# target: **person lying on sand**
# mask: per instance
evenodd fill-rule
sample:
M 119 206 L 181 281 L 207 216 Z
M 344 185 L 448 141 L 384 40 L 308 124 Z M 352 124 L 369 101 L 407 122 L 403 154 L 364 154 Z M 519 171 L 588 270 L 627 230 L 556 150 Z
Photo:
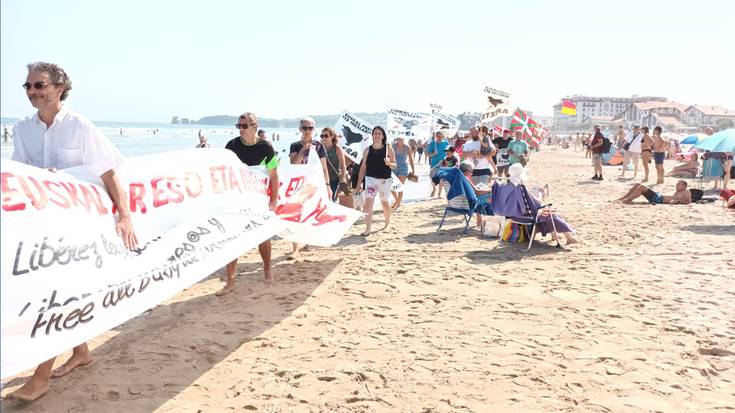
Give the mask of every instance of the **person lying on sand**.
M 666 174 L 666 176 L 684 178 L 693 178 L 697 175 L 699 168 L 698 155 L 694 153 L 691 158 L 682 164 L 678 165 Z
M 691 193 L 687 188 L 687 182 L 681 180 L 676 183 L 676 192 L 671 196 L 665 196 L 641 184 L 636 184 L 622 197 L 616 200 L 626 204 L 631 204 L 633 200 L 641 196 L 645 197 L 650 204 L 689 204 L 692 202 Z

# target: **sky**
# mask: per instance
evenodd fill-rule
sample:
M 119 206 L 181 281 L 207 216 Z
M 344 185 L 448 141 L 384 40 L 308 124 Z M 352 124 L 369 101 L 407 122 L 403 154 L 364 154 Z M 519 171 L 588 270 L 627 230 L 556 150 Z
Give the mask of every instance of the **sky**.
M 484 85 L 510 92 L 512 103 L 540 115 L 551 115 L 555 103 L 570 94 L 613 96 L 654 95 L 687 104 L 713 104 L 735 109 L 735 36 L 731 28 L 735 4 L 732 0 L 666 1 L 617 0 L 613 1 L 470 1 L 381 1 L 276 1 L 99 1 L 3 0 L 0 4 L 0 114 L 4 117 L 21 117 L 34 113 L 21 87 L 27 74 L 26 63 L 49 60 L 62 66 L 72 78 L 73 88 L 67 101 L 68 107 L 95 121 L 169 122 L 173 116 L 193 118 L 250 111 L 267 118 L 292 118 L 304 115 L 335 114 L 345 109 L 355 112 L 382 112 L 389 106 L 411 111 L 429 111 L 429 102 L 442 105 L 446 113 L 479 112 L 484 108 Z

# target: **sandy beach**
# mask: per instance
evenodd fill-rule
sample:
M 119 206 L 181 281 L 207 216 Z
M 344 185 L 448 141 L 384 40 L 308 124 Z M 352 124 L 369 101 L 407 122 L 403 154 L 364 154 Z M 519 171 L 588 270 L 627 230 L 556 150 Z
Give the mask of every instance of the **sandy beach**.
M 496 238 L 482 238 L 476 228 L 463 235 L 459 217 L 451 218 L 440 232 L 436 231 L 446 200 L 433 200 L 404 205 L 394 216 L 392 227 L 365 238 L 358 235 L 365 228 L 360 220 L 336 247 L 312 249 L 293 262 L 284 258 L 292 245 L 282 240 L 274 242 L 274 286 L 264 286 L 257 250 L 242 256 L 236 292 L 224 298 L 215 297 L 224 271 L 213 275 L 157 307 L 90 342 L 95 363 L 54 381 L 50 393 L 28 406 L 2 401 L 2 411 L 47 412 L 416 412 L 718 412 L 735 410 L 735 214 L 724 210 L 720 202 L 682 206 L 636 204 L 627 207 L 611 202 L 639 180 L 617 180 L 618 167 L 605 167 L 605 182 L 591 182 L 592 168 L 582 152 L 546 149 L 529 164 L 530 185 L 550 184 L 552 202 L 577 232 L 580 242 L 562 250 L 540 240 L 529 253 L 498 247 Z M 3 381 L 3 397 L 27 379 L 30 371 Z M 676 179 L 668 177 L 660 191 L 672 194 Z M 382 226 L 382 214 L 376 214 L 376 228 Z

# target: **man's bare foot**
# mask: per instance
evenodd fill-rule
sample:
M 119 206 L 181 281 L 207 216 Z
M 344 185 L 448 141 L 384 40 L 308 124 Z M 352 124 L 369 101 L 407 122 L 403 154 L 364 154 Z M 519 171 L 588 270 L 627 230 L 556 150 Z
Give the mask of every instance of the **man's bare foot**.
M 271 269 L 264 269 L 264 282 L 269 285 L 273 283 L 273 278 L 272 274 Z
M 29 402 L 35 401 L 48 392 L 49 388 L 49 384 L 48 381 L 43 382 L 34 380 L 32 379 L 17 390 L 7 395 L 5 399 Z
M 620 202 L 627 205 L 632 204 L 632 201 L 628 200 L 621 200 Z
M 370 234 L 371 232 L 368 230 L 363 231 L 360 235 L 362 236 L 366 236 Z
M 68 374 L 76 368 L 85 366 L 90 365 L 93 361 L 89 353 L 82 355 L 78 355 L 74 352 L 71 357 L 61 366 L 55 370 L 51 374 L 51 378 L 58 378 Z
M 221 290 L 216 293 L 216 296 L 220 297 L 230 293 L 234 291 L 235 285 L 234 283 L 227 283 Z
M 573 244 L 578 242 L 578 240 L 572 236 L 569 236 L 566 241 L 566 245 L 568 245 Z

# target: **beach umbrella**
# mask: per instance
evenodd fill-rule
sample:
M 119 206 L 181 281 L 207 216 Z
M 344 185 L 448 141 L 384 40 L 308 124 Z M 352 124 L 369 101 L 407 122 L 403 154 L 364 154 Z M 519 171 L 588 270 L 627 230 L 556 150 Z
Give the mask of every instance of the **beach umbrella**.
M 681 141 L 680 140 L 680 144 L 695 144 L 707 138 L 707 135 L 703 134 L 694 134 L 689 136 L 688 136 Z
M 712 152 L 735 152 L 735 129 L 726 129 L 728 130 L 721 131 L 714 134 L 694 145 L 695 148 L 703 150 L 708 150 Z

